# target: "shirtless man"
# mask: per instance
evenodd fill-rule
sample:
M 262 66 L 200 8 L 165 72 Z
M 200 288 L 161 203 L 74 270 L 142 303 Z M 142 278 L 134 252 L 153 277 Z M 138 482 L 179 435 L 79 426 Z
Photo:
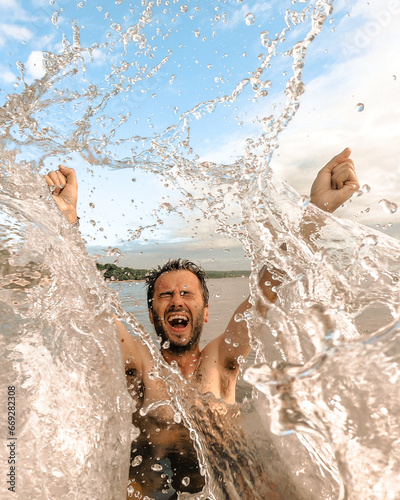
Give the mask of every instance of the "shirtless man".
M 235 322 L 234 316 L 252 307 L 247 300 L 238 307 L 224 332 L 201 350 L 199 346 L 200 335 L 209 315 L 208 296 L 204 272 L 192 262 L 177 259 L 152 272 L 147 279 L 148 289 L 147 296 L 150 320 L 161 340 L 161 354 L 168 364 L 175 362 L 184 377 L 197 387 L 201 393 L 210 393 L 232 405 L 235 401 L 235 390 L 240 366 L 238 358 L 247 356 L 251 349 L 246 322 Z M 133 421 L 141 431 L 139 438 L 132 446 L 131 487 L 129 498 L 136 492 L 148 496 L 167 487 L 164 458 L 168 458 L 173 473 L 171 481 L 176 490 L 194 492 L 202 490 L 204 481 L 198 470 L 193 447 L 188 445 L 187 431 L 181 426 L 174 424 L 170 406 L 166 405 L 149 412 L 144 420 L 137 411 Z M 166 383 L 154 377 L 154 361 L 147 346 L 129 334 L 122 323 L 116 319 L 126 368 L 132 394 L 137 399 L 140 408 L 146 408 L 160 401 L 168 401 L 169 397 Z M 353 162 L 350 158 L 350 149 L 346 148 L 343 152 L 333 158 L 318 174 L 311 188 L 311 202 L 323 210 L 333 212 L 353 195 L 359 186 Z M 77 223 L 77 182 L 74 170 L 60 165 L 59 170 L 45 176 L 48 184 L 53 190 L 53 196 L 60 209 L 71 223 Z M 279 283 L 273 279 L 268 270 L 263 269 L 260 281 L 261 289 L 268 301 L 275 302 L 278 295 L 271 289 Z M 181 489 L 183 478 L 190 478 L 190 484 Z M 158 475 L 154 474 L 154 463 L 158 464 Z M 255 306 L 263 308 L 261 302 Z M 145 455 L 151 458 L 147 462 Z

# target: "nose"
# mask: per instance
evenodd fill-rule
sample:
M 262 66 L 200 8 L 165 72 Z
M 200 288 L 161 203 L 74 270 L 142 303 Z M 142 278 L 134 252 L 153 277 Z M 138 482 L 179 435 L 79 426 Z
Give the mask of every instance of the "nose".
M 183 298 L 180 292 L 179 291 L 175 291 L 172 296 L 171 299 L 171 307 L 175 308 L 182 307 L 183 307 L 184 301 L 183 303 Z

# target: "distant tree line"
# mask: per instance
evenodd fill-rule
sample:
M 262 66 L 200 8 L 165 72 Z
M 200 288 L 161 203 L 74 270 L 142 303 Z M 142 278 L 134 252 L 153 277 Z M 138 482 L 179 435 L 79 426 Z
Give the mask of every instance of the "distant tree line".
M 205 271 L 209 279 L 223 278 L 240 277 L 244 276 L 247 277 L 250 275 L 250 271 L 246 270 L 241 270 L 243 271 Z
M 96 263 L 97 268 L 103 275 L 106 280 L 116 281 L 139 280 L 144 280 L 149 270 L 145 269 L 135 269 L 128 267 L 120 267 L 114 264 L 107 263 L 106 264 Z M 243 271 L 207 271 L 206 274 L 210 279 L 249 276 L 251 271 L 245 270 Z
M 106 280 L 118 281 L 135 280 L 144 280 L 148 270 L 144 269 L 135 269 L 128 267 L 119 267 L 114 264 L 109 263 L 105 264 L 97 263 L 96 265 L 98 270 L 101 272 Z

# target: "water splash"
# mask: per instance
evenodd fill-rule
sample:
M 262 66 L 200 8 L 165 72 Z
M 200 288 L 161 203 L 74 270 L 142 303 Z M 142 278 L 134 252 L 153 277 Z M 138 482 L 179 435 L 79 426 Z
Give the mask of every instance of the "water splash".
M 109 14 L 101 5 L 92 11 L 108 24 L 97 40 L 88 40 L 75 10 L 75 21 L 60 9 L 48 16 L 55 30 L 61 33 L 61 53 L 43 53 L 44 77 L 28 83 L 24 64 L 18 63 L 19 76 L 14 91 L 5 98 L 0 113 L 2 132 L 1 215 L 1 248 L 3 329 L 1 367 L 2 387 L 8 386 L 10 372 L 20 395 L 20 466 L 25 470 L 20 494 L 66 498 L 77 493 L 85 497 L 124 498 L 131 432 L 130 413 L 134 409 L 127 393 L 112 316 L 115 308 L 153 352 L 161 378 L 169 381 L 173 408 L 191 432 L 207 482 L 204 495 L 214 498 L 265 498 L 276 493 L 281 498 L 309 498 L 310 491 L 316 491 L 315 498 L 382 498 L 400 490 L 398 475 L 399 410 L 395 390 L 398 379 L 398 243 L 380 233 L 321 213 L 271 172 L 269 165 L 280 135 L 294 117 L 305 89 L 302 79 L 307 51 L 332 11 L 333 2 L 317 0 L 295 9 L 291 2 L 275 35 L 259 13 L 238 13 L 246 30 L 256 30 L 261 53 L 248 75 L 229 78 L 229 70 L 217 75 L 214 90 L 189 98 L 179 80 L 184 76 L 171 64 L 180 49 L 182 33 L 171 28 L 181 14 L 196 22 L 191 38 L 196 43 L 214 43 L 214 23 L 234 18 L 236 11 L 210 16 L 206 6 L 201 7 L 212 23 L 200 23 L 200 7 L 188 2 L 173 10 L 167 3 L 145 1 L 128 14 L 126 9 Z M 38 173 L 61 157 L 80 158 L 91 168 L 133 169 L 154 173 L 179 191 L 182 205 L 160 204 L 157 223 L 162 224 L 162 211 L 181 213 L 195 209 L 217 223 L 217 231 L 240 240 L 252 266 L 251 301 L 258 295 L 257 270 L 262 263 L 281 270 L 280 302 L 272 306 L 267 321 L 255 312 L 237 319 L 248 323 L 257 352 L 257 364 L 247 370 L 247 379 L 260 391 L 238 412 L 212 399 L 195 396 L 173 367 L 165 366 L 150 335 L 131 317 L 121 311 L 118 299 L 101 281 L 75 230 L 69 228 L 56 209 Z M 267 102 L 259 131 L 249 135 L 239 159 L 228 164 L 200 160 L 198 122 L 212 131 L 225 120 L 224 109 L 250 103 Z M 278 58 L 288 64 L 280 106 L 266 101 L 274 85 L 274 66 Z M 164 96 L 177 88 L 178 99 L 169 106 L 159 106 Z M 136 240 L 149 225 L 143 224 L 130 232 Z M 146 99 L 146 120 L 135 117 Z M 240 217 L 231 210 L 232 203 L 240 203 Z M 394 212 L 392 203 L 382 199 L 384 209 Z M 210 71 L 213 65 L 199 57 L 199 63 Z M 386 321 L 374 325 L 376 310 Z M 245 121 L 244 112 L 235 112 L 239 124 Z M 109 254 L 120 256 L 120 249 L 109 246 Z M 84 1 L 76 6 L 82 12 L 90 8 Z M 99 78 L 97 71 L 99 63 L 105 65 Z

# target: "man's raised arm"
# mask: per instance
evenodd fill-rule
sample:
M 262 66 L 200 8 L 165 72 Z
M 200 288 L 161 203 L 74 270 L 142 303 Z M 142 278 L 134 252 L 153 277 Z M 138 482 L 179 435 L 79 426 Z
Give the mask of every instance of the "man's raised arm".
M 74 169 L 60 165 L 58 171 L 52 171 L 44 176 L 49 187 L 52 193 L 53 198 L 56 202 L 60 210 L 71 224 L 76 224 L 79 219 L 77 216 L 78 184 L 77 177 Z M 141 373 L 142 367 L 142 358 L 145 353 L 147 355 L 145 347 L 137 340 L 132 337 L 121 322 L 115 317 L 115 321 L 119 332 L 125 364 L 125 369 L 134 369 Z
M 353 161 L 350 157 L 351 152 L 350 148 L 346 148 L 332 159 L 321 169 L 312 185 L 310 197 L 312 203 L 324 211 L 332 213 L 350 198 L 359 187 L 358 181 Z M 214 341 L 219 343 L 220 359 L 223 364 L 226 357 L 239 356 L 247 356 L 251 349 L 249 336 L 246 321 L 237 321 L 237 315 L 244 315 L 252 306 L 247 298 L 235 311 L 224 333 Z M 255 306 L 258 313 L 262 316 L 266 316 L 268 309 L 268 303 L 274 303 L 278 297 L 275 290 L 281 283 L 279 279 L 279 271 L 264 266 L 260 271 L 258 285 L 263 297 L 257 299 Z M 233 344 L 237 348 L 232 348 Z

